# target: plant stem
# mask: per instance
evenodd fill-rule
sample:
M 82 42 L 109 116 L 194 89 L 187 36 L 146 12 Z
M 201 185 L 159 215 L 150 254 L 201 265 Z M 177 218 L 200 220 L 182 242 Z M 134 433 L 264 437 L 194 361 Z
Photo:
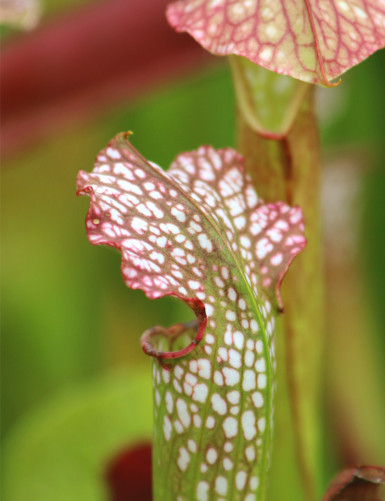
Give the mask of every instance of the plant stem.
M 293 85 L 284 102 L 282 95 L 271 93 L 271 87 L 279 88 L 281 79 L 289 78 L 270 73 L 259 67 L 234 58 L 231 62 L 235 84 L 237 103 L 237 138 L 238 148 L 245 158 L 245 164 L 258 193 L 266 202 L 284 201 L 291 205 L 300 205 L 305 215 L 305 233 L 308 240 L 307 248 L 294 263 L 283 284 L 283 299 L 285 306 L 285 314 L 283 319 L 284 335 L 277 336 L 277 354 L 285 353 L 286 375 L 278 369 L 278 393 L 287 391 L 290 404 L 291 419 L 280 410 L 280 400 L 275 412 L 278 430 L 283 427 L 294 435 L 296 459 L 301 480 L 304 500 L 309 501 L 316 499 L 317 483 L 317 463 L 320 459 L 319 440 L 320 432 L 319 413 L 320 389 L 320 373 L 322 354 L 324 310 L 323 303 L 322 253 L 319 206 L 320 164 L 318 131 L 314 110 L 314 87 L 293 80 L 288 84 L 286 79 L 285 85 Z M 273 456 L 272 486 L 282 482 L 280 471 L 274 469 L 274 463 L 282 463 L 279 456 L 287 444 L 277 443 Z M 268 111 L 264 110 L 264 116 L 259 112 L 261 103 Z M 287 489 L 289 499 L 293 499 L 294 493 Z M 277 113 L 277 106 L 283 106 L 281 114 Z

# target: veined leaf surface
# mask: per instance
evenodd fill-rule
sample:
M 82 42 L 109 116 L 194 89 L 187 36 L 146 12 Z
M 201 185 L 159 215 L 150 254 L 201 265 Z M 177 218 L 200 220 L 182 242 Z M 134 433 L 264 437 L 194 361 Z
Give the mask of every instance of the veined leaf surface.
M 385 0 L 235 0 L 180 0 L 168 5 L 167 16 L 170 23 L 177 31 L 186 31 L 198 41 L 203 47 L 217 55 L 226 55 L 233 54 L 245 57 L 269 70 L 296 78 L 308 82 L 329 86 L 331 80 L 338 77 L 350 68 L 367 58 L 372 53 L 385 45 Z
M 155 429 L 154 434 L 154 495 L 156 500 L 251 500 L 263 498 L 269 459 L 272 423 L 272 399 L 274 383 L 274 319 L 277 309 L 282 308 L 279 289 L 282 278 L 292 260 L 305 246 L 301 210 L 282 203 L 264 204 L 258 197 L 244 169 L 242 157 L 231 149 L 216 150 L 207 146 L 178 156 L 167 173 L 144 159 L 129 143 L 127 134 L 120 134 L 98 155 L 93 173 L 79 172 L 77 193 L 90 195 L 91 202 L 86 221 L 88 238 L 92 244 L 105 244 L 118 248 L 122 254 L 122 275 L 128 287 L 142 289 L 150 299 L 171 295 L 184 300 L 196 314 L 196 321 L 168 328 L 154 327 L 142 336 L 142 345 L 145 352 L 156 357 L 153 364 Z

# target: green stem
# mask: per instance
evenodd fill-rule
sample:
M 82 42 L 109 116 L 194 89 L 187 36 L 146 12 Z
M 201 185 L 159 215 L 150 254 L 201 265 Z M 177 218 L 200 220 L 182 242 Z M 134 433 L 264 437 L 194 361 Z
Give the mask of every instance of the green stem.
M 305 218 L 305 233 L 308 240 L 307 248 L 294 263 L 283 284 L 283 298 L 285 306 L 284 325 L 284 336 L 277 336 L 277 351 L 279 357 L 284 352 L 286 371 L 285 375 L 278 369 L 278 393 L 282 394 L 287 390 L 292 417 L 286 416 L 279 398 L 275 414 L 278 430 L 285 429 L 294 436 L 296 460 L 302 485 L 303 497 L 308 501 L 316 499 L 317 485 L 317 463 L 320 457 L 319 443 L 320 431 L 320 373 L 322 353 L 324 308 L 323 303 L 322 253 L 319 206 L 320 163 L 318 130 L 314 110 L 314 87 L 267 71 L 240 58 L 232 58 L 231 63 L 235 84 L 237 103 L 237 136 L 238 148 L 245 158 L 246 167 L 259 194 L 268 202 L 282 200 L 302 208 Z M 286 444 L 276 442 L 273 463 L 271 485 L 274 493 L 274 484 L 282 482 L 280 467 L 274 468 L 274 464 L 281 465 Z M 294 493 L 287 489 L 290 500 Z M 287 89 L 285 94 L 279 89 Z

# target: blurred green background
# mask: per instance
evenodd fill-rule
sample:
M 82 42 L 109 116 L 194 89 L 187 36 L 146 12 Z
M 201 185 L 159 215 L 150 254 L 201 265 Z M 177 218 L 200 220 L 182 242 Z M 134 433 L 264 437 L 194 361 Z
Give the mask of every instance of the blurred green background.
M 75 182 L 78 169 L 91 170 L 96 153 L 119 131 L 133 130 L 133 145 L 148 159 L 166 168 L 177 153 L 206 144 L 221 147 L 234 145 L 234 108 L 232 87 L 228 67 L 220 64 L 188 78 L 157 87 L 133 102 L 121 102 L 119 106 L 97 110 L 97 119 L 72 124 L 23 151 L 3 160 L 1 189 L 2 277 L 1 351 L 3 488 L 6 500 L 103 499 L 105 492 L 102 475 L 105 462 L 125 445 L 151 436 L 151 395 L 150 362 L 142 352 L 139 343 L 141 332 L 155 324 L 166 325 L 191 318 L 185 307 L 168 298 L 151 302 L 139 291 L 129 291 L 121 280 L 119 255 L 111 249 L 91 246 L 86 239 L 84 221 L 89 199 L 76 199 Z M 380 52 L 347 74 L 339 88 L 320 91 L 320 123 L 325 165 L 339 173 L 340 165 L 351 162 L 355 166 L 337 178 L 349 187 L 351 175 L 358 181 L 351 208 L 354 217 L 346 220 L 355 227 L 345 229 L 356 236 L 349 240 L 346 260 L 338 239 L 329 253 L 330 236 L 326 238 L 326 270 L 328 274 L 329 346 L 325 386 L 325 421 L 326 477 L 344 463 L 350 445 L 362 462 L 385 463 L 385 399 L 383 382 L 385 378 L 385 219 L 384 52 Z M 47 3 L 46 15 L 50 16 L 65 3 L 61 1 Z M 339 436 L 340 428 L 346 428 L 354 435 Z M 332 259 L 341 248 L 342 259 Z M 328 205 L 327 190 L 323 205 Z

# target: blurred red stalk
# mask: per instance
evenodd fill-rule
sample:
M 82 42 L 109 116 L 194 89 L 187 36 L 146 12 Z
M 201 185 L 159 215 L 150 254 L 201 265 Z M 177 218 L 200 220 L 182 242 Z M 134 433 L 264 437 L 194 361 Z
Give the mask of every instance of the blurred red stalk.
M 63 124 L 72 122 L 74 118 L 94 114 L 103 108 L 137 96 L 145 90 L 195 68 L 200 64 L 210 62 L 210 56 L 188 36 L 175 33 L 167 23 L 164 13 L 168 0 L 110 0 L 88 5 L 49 21 L 31 33 L 21 35 L 2 48 L 2 70 L 0 80 L 2 123 L 1 141 L 3 152 L 8 154 L 20 149 L 59 130 Z

